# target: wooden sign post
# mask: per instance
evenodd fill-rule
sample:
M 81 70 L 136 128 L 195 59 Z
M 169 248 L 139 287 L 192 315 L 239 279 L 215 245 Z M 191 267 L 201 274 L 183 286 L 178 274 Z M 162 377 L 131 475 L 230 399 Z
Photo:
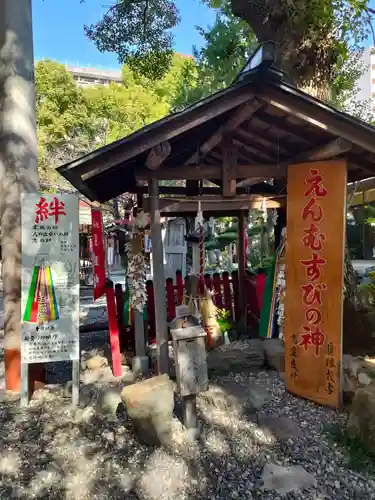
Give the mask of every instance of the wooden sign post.
M 288 166 L 287 233 L 286 256 L 285 335 L 286 385 L 290 392 L 322 404 L 338 408 L 341 402 L 341 376 L 343 297 L 343 281 L 347 176 L 346 161 L 325 161 Z

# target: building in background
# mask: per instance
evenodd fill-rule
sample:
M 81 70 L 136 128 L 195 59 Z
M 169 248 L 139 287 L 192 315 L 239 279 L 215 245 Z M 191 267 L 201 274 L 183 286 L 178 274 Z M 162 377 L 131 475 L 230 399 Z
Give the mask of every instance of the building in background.
M 66 69 L 71 73 L 78 85 L 83 87 L 93 85 L 108 85 L 111 83 L 122 83 L 122 76 L 121 71 L 91 68 L 87 67 L 70 66 L 66 65 Z
M 361 102 L 365 101 L 369 101 L 374 112 L 375 112 L 375 47 L 369 47 L 365 49 L 361 59 L 362 59 L 363 67 L 364 71 L 362 75 L 358 81 L 358 85 L 359 91 L 356 97 L 356 101 Z

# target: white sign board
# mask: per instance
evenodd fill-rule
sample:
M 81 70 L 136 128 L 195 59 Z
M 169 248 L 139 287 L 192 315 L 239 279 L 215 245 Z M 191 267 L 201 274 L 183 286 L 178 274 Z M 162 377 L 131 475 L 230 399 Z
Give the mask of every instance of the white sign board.
M 22 202 L 22 271 L 21 362 L 25 364 L 71 360 L 79 360 L 79 240 L 78 199 L 75 195 L 65 194 L 24 194 Z

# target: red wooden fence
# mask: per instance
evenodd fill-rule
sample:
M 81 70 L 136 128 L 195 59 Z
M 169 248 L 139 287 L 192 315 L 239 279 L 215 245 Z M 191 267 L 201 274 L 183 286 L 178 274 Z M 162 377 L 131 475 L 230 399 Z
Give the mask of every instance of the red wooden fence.
M 238 272 L 234 271 L 230 276 L 228 272 L 220 274 L 216 272 L 213 276 L 206 274 L 203 278 L 208 289 L 214 291 L 213 300 L 217 307 L 229 311 L 231 316 L 235 320 L 238 316 Z M 166 285 L 165 289 L 166 297 L 167 317 L 168 321 L 173 320 L 176 314 L 176 306 L 181 304 L 183 297 L 188 285 L 188 277 L 183 278 L 182 273 L 177 270 L 175 282 L 170 278 L 166 280 Z M 245 291 L 247 318 L 247 324 L 255 327 L 259 319 L 260 311 L 259 306 L 260 302 L 257 296 L 256 282 L 255 277 L 246 276 L 245 281 Z M 121 285 L 116 284 L 116 294 L 119 328 L 121 345 L 129 348 L 134 345 L 134 333 L 131 327 L 123 324 L 123 293 Z M 154 293 L 153 282 L 150 280 L 146 282 L 147 300 L 147 323 L 145 326 L 147 329 L 150 344 L 155 342 L 155 316 Z

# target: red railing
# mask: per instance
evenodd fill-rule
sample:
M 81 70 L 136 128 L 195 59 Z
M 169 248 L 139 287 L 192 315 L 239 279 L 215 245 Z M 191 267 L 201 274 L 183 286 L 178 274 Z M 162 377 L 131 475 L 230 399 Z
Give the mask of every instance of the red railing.
M 213 276 L 206 274 L 203 278 L 208 289 L 214 291 L 213 300 L 217 307 L 229 311 L 231 316 L 235 320 L 238 316 L 239 312 L 238 295 L 238 272 L 234 271 L 231 275 L 227 272 L 220 274 L 216 272 Z M 170 278 L 166 280 L 165 293 L 166 298 L 167 316 L 169 322 L 176 316 L 176 306 L 181 304 L 188 285 L 188 277 L 183 278 L 182 273 L 177 270 L 175 280 Z M 246 276 L 245 281 L 245 295 L 246 301 L 247 323 L 250 326 L 256 326 L 258 322 L 260 313 L 260 303 L 257 294 L 257 290 L 255 277 Z M 123 291 L 121 285 L 117 284 L 116 289 L 117 313 L 119 327 L 121 346 L 129 348 L 134 346 L 134 333 L 132 327 L 123 324 Z M 150 280 L 146 282 L 147 300 L 147 321 L 145 325 L 147 329 L 149 340 L 152 344 L 155 340 L 155 315 L 154 292 L 153 282 Z

